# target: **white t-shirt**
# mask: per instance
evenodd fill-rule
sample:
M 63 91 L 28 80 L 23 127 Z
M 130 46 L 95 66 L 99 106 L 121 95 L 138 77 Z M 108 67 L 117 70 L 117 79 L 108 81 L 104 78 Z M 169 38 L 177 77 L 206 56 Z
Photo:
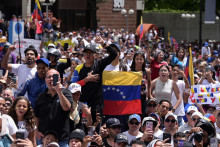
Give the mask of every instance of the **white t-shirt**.
M 30 79 L 34 77 L 36 72 L 37 72 L 36 66 L 33 68 L 28 68 L 26 64 L 11 64 L 12 66 L 12 73 L 15 73 L 18 77 L 18 86 L 19 88 L 21 84 L 25 82 L 25 81 Z
M 115 66 L 114 66 L 111 64 L 110 64 L 103 70 L 106 71 L 121 71 L 119 68 L 119 64 Z M 130 67 L 127 65 L 126 64 L 127 68 L 127 71 L 130 71 Z
M 139 130 L 139 134 L 137 136 L 133 136 L 128 133 L 128 131 L 122 133 L 125 134 L 128 138 L 128 142 L 130 145 L 130 142 L 134 139 L 142 137 L 143 133 L 142 134 Z
M 220 127 L 219 129 L 216 123 L 215 122 L 216 133 L 220 134 Z
M 12 135 L 16 134 L 17 130 L 18 132 L 17 126 L 16 126 L 14 121 L 13 120 L 9 115 L 3 114 L 2 117 L 2 130 L 0 133 L 0 136 L 2 136 L 6 134 Z M 5 123 L 6 127 L 5 129 L 4 123 Z M 5 119 L 5 122 L 3 122 L 4 121 Z M 6 131 L 3 131 L 4 130 Z
M 175 111 L 174 114 L 178 116 L 185 116 L 184 106 L 183 101 L 183 97 L 182 99 L 183 95 L 183 91 L 185 90 L 185 82 L 181 80 L 178 80 L 176 83 L 178 87 L 181 97 L 182 100 L 180 104 Z M 176 105 L 177 99 L 175 95 L 174 91 L 173 90 L 171 98 L 171 102 L 174 107 L 175 103 Z
M 160 134 L 163 134 L 163 131 L 159 129 L 157 132 L 154 132 L 154 137 L 158 137 L 157 138 L 162 135 Z
M 201 85 L 207 85 L 212 84 L 210 83 L 205 79 L 204 79 Z M 218 83 L 220 82 L 216 81 L 214 82 Z M 201 80 L 201 79 L 200 78 L 200 80 Z M 199 82 L 200 82 L 200 81 L 199 80 Z
M 25 136 L 23 137 L 28 138 L 30 132 L 34 132 L 32 131 L 36 130 L 36 126 L 31 130 L 28 131 L 26 128 L 26 122 L 24 121 L 18 121 L 18 130 L 23 130 L 25 132 Z

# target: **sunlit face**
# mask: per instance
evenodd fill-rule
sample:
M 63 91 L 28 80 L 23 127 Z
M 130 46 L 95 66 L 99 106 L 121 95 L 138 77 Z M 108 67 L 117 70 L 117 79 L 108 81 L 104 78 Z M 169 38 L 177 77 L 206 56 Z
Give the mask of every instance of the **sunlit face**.
M 90 63 L 94 62 L 94 52 L 93 52 L 89 50 L 85 50 L 84 53 L 84 58 L 86 62 L 86 63 Z
M 169 72 L 167 68 L 164 66 L 161 68 L 160 67 L 159 75 L 162 80 L 167 80 L 169 76 Z
M 159 62 L 160 61 L 163 61 L 164 59 L 164 52 L 160 52 L 157 58 Z
M 4 98 L 8 98 L 12 99 L 12 91 L 10 90 L 4 90 L 2 94 L 2 95 Z
M 136 120 L 138 119 L 133 118 L 135 119 L 131 119 L 128 123 L 128 126 L 130 131 L 133 132 L 139 131 L 140 126 L 141 128 L 141 123 Z
M 142 55 L 138 54 L 135 58 L 135 65 L 138 67 L 142 67 L 143 63 L 144 63 L 144 59 Z
M 76 139 L 74 138 L 70 140 L 69 143 L 69 147 L 81 147 L 82 143 L 79 139 Z
M 28 109 L 28 105 L 26 100 L 22 99 L 18 101 L 17 100 L 17 104 L 15 106 L 16 113 L 18 117 L 24 117 L 24 116 L 26 113 Z
M 176 76 L 174 77 L 178 76 L 179 72 L 179 70 L 177 66 L 175 66 L 172 70 L 172 76 Z
M 171 130 L 174 128 L 176 127 L 174 126 L 178 124 L 177 123 L 174 117 L 172 116 L 167 117 L 164 121 L 164 125 L 166 129 Z
M 31 50 L 30 50 L 26 52 L 25 56 L 25 60 L 28 65 L 34 64 L 36 60 L 36 58 L 34 52 Z
M 163 116 L 164 116 L 168 113 L 169 109 L 169 103 L 167 102 L 163 102 L 163 103 L 159 105 L 158 110 L 162 117 Z
M 184 54 L 184 53 L 183 49 L 181 49 L 179 50 L 177 55 L 179 56 L 177 57 L 183 58 Z
M 50 134 L 48 134 L 48 136 L 47 134 L 45 138 L 44 136 L 42 143 L 43 141 L 43 146 L 45 147 L 52 142 L 56 142 L 56 139 L 54 135 Z
M 5 99 L 1 98 L 0 98 L 0 113 L 2 113 L 3 114 L 5 110 L 5 102 L 6 104 Z
M 192 123 L 194 127 L 196 123 L 196 122 L 201 119 L 199 116 L 196 115 L 191 118 L 192 119 Z
M 108 136 L 108 132 L 106 126 L 106 124 L 102 125 L 104 126 L 101 126 L 100 130 L 102 138 L 104 138 Z
M 53 74 L 58 74 L 59 76 L 59 72 L 55 70 L 51 69 L 53 70 L 49 70 L 46 75 L 45 81 L 48 87 L 48 89 L 52 89 L 53 87 Z M 60 80 L 60 77 L 59 78 Z

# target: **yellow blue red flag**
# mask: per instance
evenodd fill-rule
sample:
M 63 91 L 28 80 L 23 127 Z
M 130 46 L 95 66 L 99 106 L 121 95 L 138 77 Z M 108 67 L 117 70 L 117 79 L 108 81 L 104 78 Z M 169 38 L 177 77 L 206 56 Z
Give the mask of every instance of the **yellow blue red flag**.
M 103 74 L 103 93 L 104 105 L 103 114 L 108 115 L 115 115 L 134 114 L 141 114 L 141 89 L 142 73 L 140 72 L 135 72 L 115 71 L 104 71 Z
M 193 66 L 192 55 L 191 46 L 189 49 L 189 54 L 187 58 L 187 61 L 185 69 L 185 74 L 188 79 L 190 86 L 193 85 L 194 85 L 194 71 Z
M 7 42 L 7 38 L 0 38 L 0 51 L 2 51 L 2 49 L 3 49 L 6 42 Z
M 143 37 L 143 19 L 141 15 L 141 21 L 140 34 L 140 41 Z
M 40 21 L 41 20 L 42 22 L 43 18 L 43 15 L 41 10 L 41 6 L 40 5 L 39 0 L 35 0 L 35 5 L 34 10 L 32 14 L 32 20 L 38 19 L 36 20 Z

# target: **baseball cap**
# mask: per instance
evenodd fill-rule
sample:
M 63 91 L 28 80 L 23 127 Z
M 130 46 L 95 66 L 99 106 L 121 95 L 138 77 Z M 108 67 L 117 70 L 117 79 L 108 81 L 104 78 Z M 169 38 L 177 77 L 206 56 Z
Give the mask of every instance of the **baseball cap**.
M 86 136 L 84 131 L 80 129 L 76 129 L 70 133 L 69 139 L 68 143 L 71 139 L 74 139 L 72 138 L 78 139 L 82 142 L 84 137 Z
M 158 102 L 155 98 L 151 98 L 147 100 L 147 104 L 149 104 L 151 102 L 156 102 L 154 103 L 158 104 Z
M 95 53 L 96 53 L 96 46 L 94 45 L 89 44 L 84 48 L 83 52 L 86 52 L 84 51 L 89 50 Z
M 132 119 L 136 119 L 140 124 L 141 120 L 141 119 L 139 115 L 138 114 L 134 114 L 129 116 L 129 120 L 127 121 L 131 121 Z
M 117 118 L 109 118 L 106 122 L 106 128 L 109 128 L 113 126 L 121 126 L 122 124 L 120 122 Z
M 6 84 L 6 81 L 4 79 L 0 79 L 0 82 L 4 84 Z
M 128 144 L 128 138 L 125 134 L 121 133 L 119 134 L 117 134 L 114 140 L 114 142 L 119 143 L 123 143 L 123 142 Z
M 58 138 L 58 136 L 56 132 L 52 130 L 47 131 L 44 135 L 44 137 L 48 135 L 49 134 L 55 135 L 54 136 L 57 140 Z
M 157 122 L 154 118 L 150 117 L 145 117 L 142 122 L 142 126 L 144 126 L 145 122 L 148 121 L 152 121 L 155 127 L 157 124 Z
M 204 46 L 207 47 L 208 45 L 207 41 L 206 43 L 205 41 Z
M 201 118 L 203 118 L 203 115 L 199 112 L 197 111 L 193 113 L 191 117 L 192 119 L 194 115 L 195 117 L 196 115 L 200 117 Z
M 167 113 L 165 117 L 166 120 L 169 116 L 175 117 L 173 118 L 177 121 L 178 121 L 177 116 L 175 114 L 171 113 Z
M 44 63 L 45 64 L 49 67 L 49 63 L 48 59 L 44 58 L 41 58 L 37 60 L 36 63 L 36 64 L 40 63 Z
M 177 147 L 193 147 L 192 143 L 191 143 L 188 141 L 184 141 L 181 143 L 179 143 Z
M 74 34 L 71 32 L 70 31 L 69 36 L 72 36 Z
M 216 122 L 216 120 L 215 116 L 209 113 L 208 113 L 203 116 L 209 119 L 209 121 L 210 121 L 214 123 Z
M 187 113 L 188 113 L 193 110 L 195 111 L 199 111 L 198 110 L 195 106 L 189 106 L 187 109 Z
M 52 47 L 55 48 L 55 45 L 52 43 L 50 43 L 49 42 L 48 47 Z
M 78 91 L 81 92 L 81 86 L 77 83 L 71 83 L 68 89 L 70 91 L 72 92 L 70 93 L 74 93 Z
M 118 43 L 113 43 L 109 45 L 112 47 L 116 47 L 119 52 L 121 52 L 121 48 Z
M 60 147 L 58 143 L 56 142 L 52 142 L 48 144 L 47 147 Z

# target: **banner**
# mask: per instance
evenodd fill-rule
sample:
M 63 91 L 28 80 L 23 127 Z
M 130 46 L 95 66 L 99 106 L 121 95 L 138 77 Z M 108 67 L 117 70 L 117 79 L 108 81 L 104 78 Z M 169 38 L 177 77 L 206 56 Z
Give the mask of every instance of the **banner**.
M 140 72 L 134 72 L 114 71 L 104 71 L 103 74 L 103 93 L 104 105 L 103 114 L 106 115 L 114 115 L 135 114 L 141 114 L 141 97 L 140 99 L 141 93 L 141 89 L 142 73 Z
M 220 83 L 216 83 L 218 84 L 201 85 L 195 85 L 191 86 L 191 90 L 190 95 L 188 101 L 188 103 L 192 104 L 196 103 L 203 104 L 219 104 L 220 102 Z
M 36 50 L 37 50 L 38 54 L 40 53 L 40 48 L 41 40 L 29 39 L 21 39 L 20 42 L 21 56 L 23 58 L 25 58 L 25 54 L 24 53 L 25 49 L 29 47 L 30 45 L 34 45 Z M 15 44 L 16 50 L 14 52 L 17 57 L 19 54 L 19 44 L 18 40 L 15 40 Z
M 18 33 L 21 40 L 22 39 L 24 38 L 24 23 L 25 22 L 21 21 L 16 22 L 18 21 L 10 21 L 9 24 L 9 42 L 12 44 L 14 44 L 14 42 L 17 38 L 18 40 Z

